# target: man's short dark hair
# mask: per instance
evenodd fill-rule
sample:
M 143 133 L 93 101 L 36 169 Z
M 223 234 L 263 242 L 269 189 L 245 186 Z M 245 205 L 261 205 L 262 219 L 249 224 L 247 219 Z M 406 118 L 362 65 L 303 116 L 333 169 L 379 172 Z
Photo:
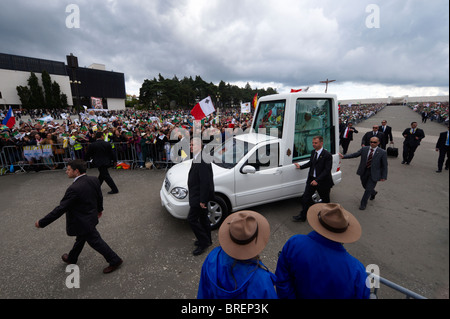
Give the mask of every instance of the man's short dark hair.
M 67 165 L 71 167 L 74 170 L 79 170 L 80 174 L 82 174 L 86 173 L 87 169 L 87 164 L 84 160 L 78 159 L 70 161 L 69 161 Z
M 97 140 L 98 139 L 102 138 L 104 134 L 102 133 L 104 132 L 98 131 L 95 136 Z
M 323 142 L 324 140 L 323 136 L 317 135 L 319 136 L 315 136 L 314 135 L 313 140 L 315 139 L 319 139 L 320 142 Z

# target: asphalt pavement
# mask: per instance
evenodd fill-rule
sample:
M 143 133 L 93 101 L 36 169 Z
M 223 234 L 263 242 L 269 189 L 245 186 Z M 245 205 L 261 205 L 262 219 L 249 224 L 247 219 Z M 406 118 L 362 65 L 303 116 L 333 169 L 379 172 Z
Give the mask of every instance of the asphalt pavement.
M 108 185 L 103 185 L 105 211 L 97 228 L 104 239 L 125 261 L 116 272 L 106 275 L 101 270 L 108 265 L 102 257 L 86 244 L 78 262 L 80 283 L 79 288 L 67 288 L 74 273 L 67 269 L 60 256 L 73 246 L 74 239 L 65 234 L 65 217 L 61 218 L 44 229 L 36 229 L 34 223 L 56 207 L 72 181 L 61 171 L 53 171 L 11 174 L 0 177 L 0 257 L 0 298 L 65 299 L 191 299 L 196 297 L 201 267 L 207 254 L 196 257 L 192 255 L 195 238 L 187 222 L 173 218 L 161 205 L 159 194 L 166 171 L 138 170 L 128 171 L 111 169 L 111 174 L 120 190 L 120 194 L 108 195 Z M 438 154 L 434 149 L 439 133 L 447 130 L 444 125 L 432 122 L 421 123 L 420 115 L 403 106 L 389 106 L 370 119 L 355 126 L 360 131 L 350 145 L 349 152 L 359 150 L 362 135 L 384 119 L 393 127 L 395 143 L 400 152 L 399 158 L 389 158 L 388 180 L 377 185 L 378 195 L 363 212 L 358 209 L 363 190 L 356 172 L 359 159 L 342 160 L 343 181 L 332 189 L 331 200 L 341 204 L 358 218 L 363 230 L 362 238 L 356 243 L 345 245 L 346 249 L 365 265 L 375 264 L 379 267 L 381 276 L 428 298 L 449 298 L 449 172 L 436 173 Z M 298 214 L 301 209 L 300 199 L 293 199 L 251 208 L 267 217 L 271 226 L 271 239 L 261 255 L 262 260 L 271 271 L 275 272 L 278 253 L 289 238 L 296 234 L 307 234 L 312 230 L 308 224 L 292 222 L 292 216 Z M 416 120 L 426 135 L 410 166 L 401 165 L 402 138 L 401 132 Z M 405 296 L 383 285 L 378 292 L 379 299 L 397 299 Z M 218 245 L 217 231 L 213 231 L 213 245 L 208 252 Z M 96 176 L 98 171 L 92 168 L 87 174 Z

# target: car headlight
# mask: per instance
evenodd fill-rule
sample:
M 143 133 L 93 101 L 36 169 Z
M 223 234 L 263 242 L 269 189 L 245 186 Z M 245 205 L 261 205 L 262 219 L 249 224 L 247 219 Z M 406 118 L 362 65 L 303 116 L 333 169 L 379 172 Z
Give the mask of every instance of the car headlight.
M 176 187 L 171 190 L 171 194 L 176 198 L 178 199 L 182 199 L 186 198 L 187 194 L 188 194 L 188 190 L 184 188 L 178 187 Z

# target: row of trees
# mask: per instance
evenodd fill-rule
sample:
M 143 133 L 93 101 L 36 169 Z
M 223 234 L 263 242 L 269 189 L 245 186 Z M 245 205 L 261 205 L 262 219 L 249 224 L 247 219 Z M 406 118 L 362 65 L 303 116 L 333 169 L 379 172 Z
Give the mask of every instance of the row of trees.
M 243 88 L 221 81 L 218 86 L 212 83 L 205 82 L 199 75 L 194 78 L 185 76 L 181 81 L 175 75 L 172 79 L 164 78 L 160 73 L 157 79 L 149 80 L 145 80 L 140 90 L 139 100 L 127 101 L 126 106 L 147 109 L 170 109 L 181 108 L 186 109 L 191 108 L 200 100 L 208 96 L 212 98 L 217 107 L 233 107 L 240 106 L 240 102 L 251 102 L 256 94 L 260 97 L 272 94 L 277 94 L 277 90 L 272 88 L 262 89 L 252 89 L 249 83 Z M 55 81 L 52 82 L 50 75 L 47 71 L 42 71 L 42 81 L 43 87 L 40 86 L 37 75 L 32 72 L 27 82 L 28 86 L 17 86 L 16 88 L 23 108 L 30 109 L 40 108 L 43 109 L 59 109 L 68 107 L 67 95 L 61 92 L 59 84 Z
M 229 107 L 240 106 L 240 102 L 251 102 L 257 93 L 259 97 L 277 93 L 276 89 L 271 88 L 263 89 L 252 89 L 249 83 L 243 88 L 221 81 L 218 86 L 212 83 L 205 82 L 199 75 L 194 78 L 185 76 L 181 81 L 175 75 L 172 79 L 164 78 L 160 73 L 157 79 L 149 80 L 145 80 L 140 90 L 139 103 L 141 108 L 150 109 L 160 108 L 164 109 L 183 108 L 185 109 L 192 108 L 196 102 L 208 96 L 210 96 L 218 107 Z
M 59 109 L 68 107 L 67 95 L 61 92 L 59 84 L 55 81 L 52 82 L 51 78 L 48 72 L 44 70 L 42 73 L 42 78 L 43 88 L 39 85 L 38 77 L 32 72 L 27 82 L 29 86 L 18 86 L 16 87 L 18 95 L 22 104 L 22 107 L 28 109 L 40 108 L 45 109 Z

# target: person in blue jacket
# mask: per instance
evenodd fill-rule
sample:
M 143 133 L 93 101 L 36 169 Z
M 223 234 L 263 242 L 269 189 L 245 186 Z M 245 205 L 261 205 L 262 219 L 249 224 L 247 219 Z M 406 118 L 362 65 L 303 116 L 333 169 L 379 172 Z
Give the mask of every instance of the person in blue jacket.
M 282 299 L 369 299 L 370 291 L 366 284 L 367 275 L 365 268 L 361 262 L 347 252 L 342 243 L 355 243 L 360 237 L 362 232 L 361 227 L 356 218 L 339 204 L 328 203 L 326 204 L 315 204 L 308 210 L 307 219 L 314 231 L 306 235 L 297 235 L 290 238 L 284 246 L 278 260 L 276 272 L 276 286 L 278 297 Z
M 218 235 L 220 246 L 215 248 L 207 257 L 202 267 L 197 299 L 277 299 L 275 288 L 275 277 L 261 261 L 259 255 L 268 243 L 270 232 L 269 222 L 260 214 L 252 211 L 241 211 L 228 216 L 220 227 Z

